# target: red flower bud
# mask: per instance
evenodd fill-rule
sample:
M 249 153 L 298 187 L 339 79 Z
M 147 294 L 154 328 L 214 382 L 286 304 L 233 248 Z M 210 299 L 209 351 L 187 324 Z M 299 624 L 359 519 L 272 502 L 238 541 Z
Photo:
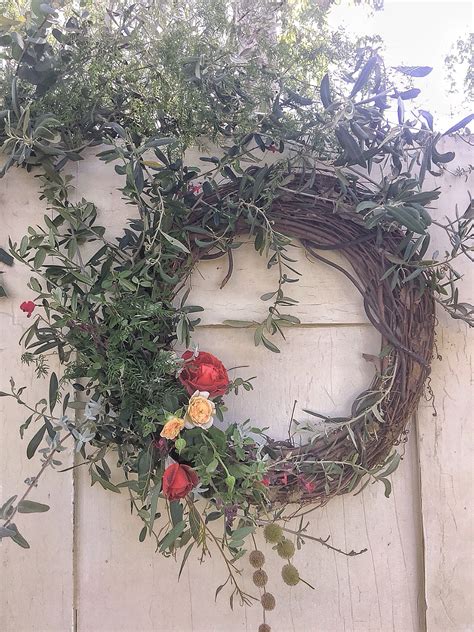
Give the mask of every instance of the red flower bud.
M 299 481 L 306 491 L 306 492 L 310 494 L 314 492 L 316 488 L 316 485 L 314 481 L 310 480 L 309 480 L 303 475 L 298 476 L 299 480 Z
M 21 303 L 20 308 L 23 312 L 27 313 L 27 318 L 31 317 L 32 313 L 34 310 L 36 306 L 34 302 L 32 301 L 25 301 Z
M 193 488 L 197 486 L 199 482 L 199 478 L 192 468 L 186 465 L 182 465 L 177 463 L 172 463 L 164 472 L 162 482 L 162 488 L 164 496 L 169 500 L 176 500 L 185 497 Z

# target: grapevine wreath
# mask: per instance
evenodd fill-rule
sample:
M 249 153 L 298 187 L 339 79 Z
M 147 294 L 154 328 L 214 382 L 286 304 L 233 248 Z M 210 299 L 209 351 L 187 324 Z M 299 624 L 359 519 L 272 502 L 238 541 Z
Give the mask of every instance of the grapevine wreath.
M 30 548 L 17 525 L 19 514 L 47 511 L 50 507 L 27 498 L 48 466 L 61 470 L 88 467 L 92 484 L 125 495 L 143 524 L 138 539 L 152 538 L 161 554 L 180 558 L 180 574 L 191 553 L 205 557 L 214 546 L 229 575 L 215 593 L 230 587 L 230 602 L 250 603 L 255 597 L 240 587 L 238 561 L 247 553 L 264 612 L 275 608 L 275 597 L 266 589 L 265 554 L 256 548 L 255 530 L 263 526 L 265 539 L 283 560 L 282 579 L 290 587 L 304 582 L 293 562 L 294 551 L 309 539 L 350 557 L 364 551 L 345 552 L 307 532 L 305 504 L 320 506 L 336 495 L 360 490 L 378 480 L 390 495 L 390 476 L 402 458 L 394 448 L 404 439 L 429 375 L 434 340 L 435 304 L 472 325 L 473 307 L 459 301 L 453 258 L 471 255 L 473 208 L 444 225 L 451 251 L 428 258 L 431 203 L 438 198 L 439 190 L 421 190 L 426 172 L 439 176 L 455 154 L 439 152 L 431 114 L 421 109 L 413 119 L 406 116 L 404 103 L 417 97 L 419 89 L 399 90 L 386 75 L 379 53 L 364 47 L 353 70 L 331 85 L 327 74 L 311 98 L 294 91 L 278 73 L 278 94 L 271 88 L 260 101 L 242 85 L 269 82 L 270 68 L 250 69 L 227 53 L 207 61 L 204 55 L 183 65 L 194 72 L 185 90 L 196 95 L 222 144 L 222 157 L 202 156 L 200 166 L 185 165 L 182 123 L 164 115 L 155 129 L 141 129 L 125 99 L 88 103 L 83 89 L 71 123 L 58 120 L 48 109 L 55 104 L 55 76 L 39 76 L 54 56 L 66 82 L 78 41 L 81 55 L 87 51 L 77 35 L 90 28 L 88 18 L 62 21 L 43 4 L 27 20 L 23 39 L 7 33 L 0 45 L 10 49 L 11 87 L 0 115 L 5 161 L 0 176 L 16 165 L 34 172 L 49 213 L 17 243 L 10 242 L 10 254 L 0 249 L 4 263 L 14 258 L 31 269 L 30 294 L 19 307 L 31 324 L 22 336 L 23 361 L 49 382 L 48 397 L 34 404 L 14 381 L 0 396 L 11 397 L 28 410 L 19 435 L 28 439 L 27 456 L 41 455 L 41 467 L 21 495 L 9 497 L 0 509 L 0 537 Z M 376 366 L 373 381 L 355 400 L 346 417 L 329 417 L 307 410 L 303 422 L 293 418 L 288 440 L 274 440 L 265 429 L 225 417 L 227 397 L 254 388 L 253 379 L 233 378 L 219 359 L 219 349 L 197 349 L 191 338 L 204 306 L 188 304 L 190 275 L 200 260 L 227 257 L 228 267 L 222 287 L 233 274 L 233 255 L 248 235 L 271 268 L 278 270 L 278 286 L 261 297 L 270 307 L 263 322 L 228 320 L 229 326 L 253 328 L 255 344 L 278 354 L 276 338 L 297 321 L 297 304 L 289 289 L 300 277 L 290 253 L 293 242 L 300 242 L 309 258 L 322 261 L 347 277 L 360 293 L 368 319 L 381 335 L 380 354 L 366 357 Z M 118 240 L 109 239 L 95 204 L 78 196 L 64 166 L 82 159 L 84 149 L 102 144 L 97 158 L 114 166 L 131 218 Z M 411 78 L 429 74 L 429 67 L 399 67 L 393 70 Z M 392 98 L 397 105 L 397 123 L 391 123 L 385 115 Z M 325 251 L 338 251 L 346 261 L 343 266 L 324 256 Z M 445 133 L 460 131 L 471 120 L 468 116 Z M 120 52 L 128 30 L 119 30 Z M 59 359 L 60 376 L 50 366 Z M 74 445 L 74 459 L 64 460 Z M 18 55 L 19 40 L 26 48 Z
M 362 296 L 365 311 L 370 322 L 381 333 L 381 351 L 379 367 L 370 387 L 358 396 L 352 405 L 349 417 L 339 419 L 320 417 L 333 425 L 331 432 L 312 437 L 305 445 L 296 446 L 290 442 L 267 439 L 265 451 L 271 459 L 284 465 L 270 466 L 272 498 L 281 502 L 290 502 L 296 498 L 300 501 L 324 504 L 331 496 L 352 491 L 360 481 L 360 473 L 382 465 L 406 431 L 408 421 L 417 408 L 429 370 L 434 340 L 434 299 L 429 289 L 420 295 L 420 278 L 405 283 L 401 291 L 393 292 L 387 272 L 398 257 L 406 237 L 400 232 L 380 232 L 366 227 L 354 212 L 350 195 L 341 195 L 338 180 L 325 173 L 319 175 L 309 188 L 299 177 L 294 181 L 293 186 L 272 202 L 267 217 L 275 230 L 290 238 L 299 240 L 310 256 L 336 268 L 350 280 Z M 315 251 L 340 251 L 352 268 L 350 272 Z M 307 482 L 302 493 L 298 476 L 287 467 L 293 462 L 306 474 Z M 328 476 L 327 464 L 349 463 L 336 469 L 337 475 Z M 228 186 L 219 192 L 219 196 L 235 194 L 237 187 Z M 206 200 L 206 204 L 217 204 L 215 197 Z M 196 257 L 202 256 L 198 249 Z

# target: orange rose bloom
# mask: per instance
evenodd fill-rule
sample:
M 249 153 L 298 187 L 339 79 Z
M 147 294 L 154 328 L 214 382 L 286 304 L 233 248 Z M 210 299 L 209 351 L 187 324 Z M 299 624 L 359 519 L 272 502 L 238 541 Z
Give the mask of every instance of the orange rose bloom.
M 184 426 L 184 420 L 180 418 L 176 417 L 172 417 L 167 421 L 162 430 L 160 434 L 161 437 L 172 440 L 177 437 Z
M 212 425 L 213 421 L 213 415 L 215 412 L 215 406 L 213 402 L 209 400 L 209 392 L 204 392 L 196 391 L 190 399 L 185 416 L 185 425 L 189 428 L 196 426 L 206 429 Z

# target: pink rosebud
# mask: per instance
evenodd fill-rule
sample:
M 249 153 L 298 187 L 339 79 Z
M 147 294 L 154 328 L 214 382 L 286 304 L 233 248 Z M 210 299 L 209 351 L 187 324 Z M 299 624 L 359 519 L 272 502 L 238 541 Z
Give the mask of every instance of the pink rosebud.
M 307 479 L 304 475 L 299 476 L 299 480 L 302 485 L 306 491 L 306 492 L 310 493 L 314 492 L 316 488 L 316 484 L 312 481 Z
M 23 312 L 27 313 L 27 318 L 31 317 L 32 313 L 34 310 L 36 306 L 34 302 L 32 301 L 25 301 L 21 303 L 20 308 Z
M 168 441 L 164 438 L 160 438 L 158 439 L 154 439 L 153 441 L 153 445 L 158 452 L 161 458 L 162 457 L 166 456 L 169 452 L 169 448 Z
M 195 185 L 189 185 L 188 189 L 189 191 L 190 192 L 194 194 L 199 194 L 201 191 L 201 185 L 197 184 L 193 184 Z

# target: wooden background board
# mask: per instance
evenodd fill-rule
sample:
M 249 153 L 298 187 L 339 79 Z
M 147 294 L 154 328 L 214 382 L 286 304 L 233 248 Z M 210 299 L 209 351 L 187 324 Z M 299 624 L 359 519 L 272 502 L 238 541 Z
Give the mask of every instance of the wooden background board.
M 431 380 L 437 414 L 433 415 L 432 405 L 421 405 L 419 413 L 419 450 L 423 528 L 425 548 L 424 557 L 428 629 L 443 632 L 466 632 L 474 629 L 473 585 L 474 569 L 474 534 L 473 507 L 474 489 L 473 466 L 474 460 L 473 417 L 473 366 L 474 332 L 462 323 L 453 320 L 440 311 L 436 339 L 439 358 L 433 362 Z M 440 197 L 434 216 L 441 221 L 446 216 L 452 218 L 463 213 L 469 205 L 469 191 L 473 192 L 474 177 L 459 177 L 454 175 L 456 168 L 472 163 L 472 147 L 462 139 L 444 139 L 440 146 L 443 152 L 445 147 L 456 152 L 456 158 L 443 178 Z M 464 276 L 460 291 L 464 301 L 474 304 L 474 276 L 472 266 L 463 258 L 456 267 Z M 433 249 L 446 245 L 440 238 L 433 243 Z
M 49 504 L 52 508 L 48 513 L 29 515 L 18 515 L 16 522 L 20 531 L 32 547 L 27 551 L 2 539 L 0 543 L 1 569 L 0 580 L 0 627 L 2 631 L 71 630 L 73 594 L 73 473 L 59 474 L 50 469 L 45 473 L 43 482 L 31 495 L 31 499 Z M 16 265 L 11 268 L 1 267 L 6 273 L 1 277 L 8 294 L 8 298 L 0 299 L 0 390 L 9 391 L 9 381 L 12 376 L 17 385 L 28 387 L 23 396 L 26 402 L 33 404 L 47 394 L 48 380 L 35 380 L 32 368 L 20 363 L 21 349 L 17 342 L 30 322 L 19 308 L 20 302 L 32 298 L 27 283 L 31 275 L 26 267 Z M 36 475 L 40 463 L 38 454 L 29 462 L 26 456 L 26 446 L 38 428 L 32 426 L 26 431 L 24 440 L 20 441 L 19 428 L 29 415 L 13 399 L 2 397 L 0 401 L 0 499 L 3 503 L 10 496 L 23 492 L 25 479 Z M 0 180 L 0 194 L 1 246 L 7 247 L 8 236 L 18 242 L 25 233 L 28 225 L 40 222 L 46 210 L 38 199 L 36 183 L 26 171 L 14 171 L 11 176 Z M 69 453 L 64 460 L 66 467 L 73 462 Z
M 309 542 L 295 559 L 302 576 L 317 588 L 315 592 L 304 587 L 286 588 L 280 578 L 281 560 L 268 549 L 270 586 L 277 598 L 277 609 L 267 617 L 274 630 L 291 632 L 302 629 L 328 632 L 351 631 L 458 631 L 471 629 L 472 615 L 468 586 L 472 580 L 472 563 L 465 563 L 472 551 L 469 544 L 472 480 L 469 389 L 472 376 L 465 326 L 443 318 L 437 344 L 444 361 L 434 363 L 432 386 L 437 396 L 438 415 L 434 420 L 430 403 L 420 409 L 418 435 L 413 428 L 400 468 L 393 477 L 393 494 L 386 500 L 382 486 L 369 486 L 361 495 L 340 497 L 312 514 L 309 532 L 346 549 L 368 548 L 367 554 L 348 559 Z M 75 629 L 79 632 L 254 632 L 261 620 L 260 607 L 229 610 L 228 600 L 222 594 L 214 604 L 214 591 L 226 573 L 216 553 L 203 567 L 193 558 L 177 585 L 178 565 L 155 554 L 151 541 L 139 543 L 140 519 L 131 516 L 125 494 L 112 494 L 90 484 L 86 471 L 76 470 L 74 503 L 72 475 L 48 473 L 49 479 L 35 492 L 36 498 L 52 504 L 49 514 L 22 517 L 22 526 L 33 547 L 27 552 L 4 542 L 0 547 L 3 562 L 0 629 L 10 632 L 58 631 Z M 235 252 L 235 275 L 224 290 L 218 289 L 226 270 L 226 260 L 201 263 L 192 280 L 192 301 L 207 306 L 202 325 L 194 338 L 202 348 L 218 355 L 227 366 L 249 365 L 238 372 L 244 377 L 257 375 L 254 392 L 228 397 L 228 420 L 252 419 L 258 425 L 271 427 L 273 436 L 285 436 L 294 400 L 298 419 L 304 420 L 303 407 L 333 414 L 344 413 L 353 396 L 367 385 L 373 370 L 360 354 L 376 352 L 379 338 L 367 323 L 357 291 L 331 269 L 300 256 L 301 283 L 292 287 L 300 303 L 291 311 L 302 319 L 302 326 L 290 329 L 279 356 L 253 346 L 251 330 L 232 329 L 221 325 L 226 318 L 259 318 L 266 308 L 257 296 L 272 289 L 274 282 L 263 261 L 248 244 Z M 28 322 L 17 306 L 25 296 L 27 275 L 18 264 L 4 275 L 10 299 L 0 301 L 2 390 L 11 372 L 23 376 L 23 383 L 35 383 L 19 362 L 18 334 Z M 110 167 L 89 159 L 78 167 L 77 191 L 98 204 L 109 234 L 118 234 L 131 211 L 113 188 L 121 183 Z M 17 435 L 23 412 L 3 398 L 0 441 L 2 499 L 20 488 L 22 479 L 34 472 L 39 460 L 29 464 Z M 18 238 L 43 212 L 29 175 L 15 171 L 0 181 L 0 211 L 8 232 Z M 447 174 L 443 181 L 443 212 L 452 216 L 456 199 L 463 205 L 468 184 Z M 250 569 L 244 564 L 244 584 L 252 590 Z M 468 160 L 465 145 L 457 144 L 461 162 Z M 35 385 L 35 395 L 41 393 L 41 383 Z

